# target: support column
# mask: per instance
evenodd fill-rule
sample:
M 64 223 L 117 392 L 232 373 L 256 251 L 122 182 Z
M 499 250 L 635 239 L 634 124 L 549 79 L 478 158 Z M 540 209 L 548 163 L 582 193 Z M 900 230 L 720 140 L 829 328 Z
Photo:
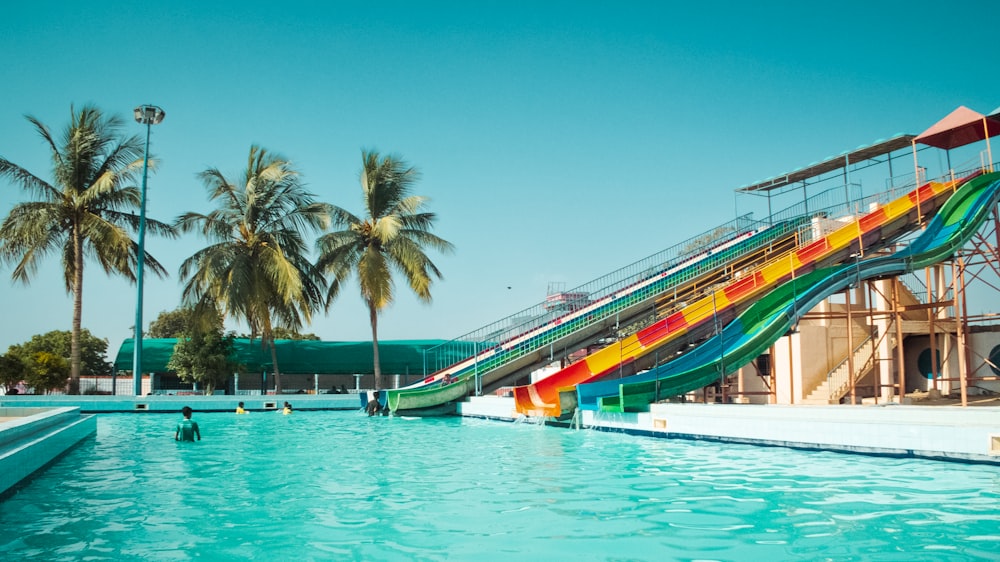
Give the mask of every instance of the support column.
M 967 351 L 965 331 L 965 315 L 961 313 L 964 309 L 965 288 L 964 283 L 964 260 L 960 255 L 953 265 L 953 276 L 955 284 L 954 297 L 954 304 L 956 323 L 957 344 L 961 399 L 961 403 L 964 408 L 968 405 L 968 384 Z
M 851 290 L 852 294 L 852 298 L 855 303 L 862 309 L 868 308 L 869 304 L 866 298 L 865 289 L 865 284 L 859 280 L 856 287 Z
M 777 395 L 777 384 L 776 361 L 776 346 L 772 344 L 769 351 L 770 355 L 769 360 L 769 380 L 771 393 L 769 394 L 768 401 L 769 404 L 778 404 Z
M 772 366 L 775 375 L 772 384 L 772 388 L 775 393 L 775 404 L 794 404 L 798 402 L 802 386 L 801 378 L 802 368 L 800 337 L 799 332 L 790 332 L 779 339 L 773 347 Z
M 788 335 L 789 371 L 789 404 L 795 404 L 797 388 L 801 388 L 801 384 L 796 384 L 797 375 L 800 383 L 801 381 L 801 369 L 800 354 L 795 352 L 800 349 L 799 342 L 799 335 L 796 331 Z
M 877 342 L 879 338 L 875 321 L 876 317 L 876 313 L 874 307 L 875 300 L 873 292 L 873 286 L 871 281 L 866 281 L 864 285 L 867 292 L 866 299 L 866 323 L 869 333 L 869 344 L 871 348 L 870 355 L 872 363 L 872 377 L 876 384 L 878 384 L 879 376 L 879 367 Z M 876 387 L 872 395 L 877 405 L 880 394 Z
M 893 321 L 895 326 L 896 342 L 896 370 L 898 386 L 898 403 L 903 405 L 905 397 L 905 368 L 904 345 L 904 337 L 902 327 L 902 315 L 900 311 L 900 282 L 898 276 L 891 279 L 892 285 L 892 291 Z
M 830 326 L 831 322 L 830 316 L 832 307 L 828 299 L 824 299 L 816 306 L 815 311 L 819 315 L 818 325 L 826 328 Z
M 873 324 L 877 329 L 878 334 L 876 352 L 876 381 L 877 387 L 875 393 L 881 403 L 891 401 L 893 380 L 892 373 L 892 353 L 891 339 L 889 335 L 890 324 L 889 315 L 889 304 L 885 296 L 891 292 L 890 281 L 886 280 L 874 281 L 873 308 L 876 314 Z
M 934 391 L 933 394 L 938 393 L 938 378 L 940 374 L 938 371 L 938 358 L 935 320 L 935 315 L 932 308 L 927 308 L 927 316 L 929 328 L 929 332 L 931 383 L 930 387 L 928 391 Z M 927 292 L 927 303 L 929 304 L 937 302 L 934 297 L 934 289 L 932 282 L 931 267 L 925 268 L 925 280 Z
M 941 382 L 940 388 L 942 395 L 949 395 L 952 390 L 952 382 L 949 380 L 952 376 L 951 359 L 953 355 L 954 341 L 951 334 L 946 333 L 942 339 L 941 362 L 942 364 L 940 376 L 943 380 Z M 943 264 L 938 264 L 934 266 L 935 270 L 934 274 L 936 279 L 935 284 L 937 293 L 936 302 L 944 304 L 947 298 L 948 285 L 945 280 L 945 269 Z M 937 319 L 942 320 L 947 319 L 948 315 L 948 306 L 940 306 L 937 311 Z
M 847 358 L 850 389 L 850 398 L 852 406 L 856 404 L 855 382 L 857 377 L 855 372 L 854 355 L 853 324 L 851 290 L 845 290 L 846 314 L 848 355 Z

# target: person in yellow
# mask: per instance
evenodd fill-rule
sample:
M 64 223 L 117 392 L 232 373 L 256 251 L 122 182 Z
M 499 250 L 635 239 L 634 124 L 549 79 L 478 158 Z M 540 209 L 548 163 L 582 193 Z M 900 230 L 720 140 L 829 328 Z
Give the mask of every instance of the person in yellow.
M 292 412 L 292 407 L 288 401 L 284 402 L 284 407 L 282 411 L 283 415 L 290 415 Z
M 235 412 L 237 414 L 245 414 L 247 413 L 245 409 L 244 408 L 244 402 L 240 401 L 242 402 L 239 402 Z

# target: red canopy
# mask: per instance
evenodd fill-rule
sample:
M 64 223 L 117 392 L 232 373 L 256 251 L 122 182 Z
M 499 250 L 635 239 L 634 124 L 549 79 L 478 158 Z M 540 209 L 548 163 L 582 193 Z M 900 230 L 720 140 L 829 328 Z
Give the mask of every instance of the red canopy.
M 1000 122 L 993 116 L 987 117 L 964 106 L 960 106 L 950 114 L 916 137 L 913 141 L 923 144 L 943 149 L 951 149 L 983 140 L 1000 134 Z

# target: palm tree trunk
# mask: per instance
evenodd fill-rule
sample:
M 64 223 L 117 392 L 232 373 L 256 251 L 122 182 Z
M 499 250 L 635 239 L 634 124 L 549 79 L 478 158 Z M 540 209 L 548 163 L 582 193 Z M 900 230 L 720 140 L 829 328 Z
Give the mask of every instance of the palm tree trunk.
M 70 360 L 71 370 L 68 393 L 72 395 L 79 395 L 81 363 L 80 337 L 81 331 L 82 307 L 83 260 L 82 237 L 78 228 L 73 228 L 73 243 L 74 247 L 73 314 L 71 333 L 71 356 Z
M 279 368 L 277 359 L 276 348 L 273 338 L 269 338 L 268 343 L 270 348 L 273 368 L 273 373 L 275 381 L 275 395 L 281 394 L 282 388 Z
M 382 386 L 378 339 L 377 334 L 377 326 L 378 312 L 373 303 L 369 303 L 370 322 L 372 330 L 373 359 L 374 377 L 374 386 L 376 391 L 380 390 Z
M 277 358 L 276 350 L 270 318 L 268 314 L 264 314 L 263 317 L 264 326 L 261 334 L 262 340 L 262 344 L 267 344 L 270 348 L 275 384 L 275 395 L 281 394 L 282 390 L 280 371 Z

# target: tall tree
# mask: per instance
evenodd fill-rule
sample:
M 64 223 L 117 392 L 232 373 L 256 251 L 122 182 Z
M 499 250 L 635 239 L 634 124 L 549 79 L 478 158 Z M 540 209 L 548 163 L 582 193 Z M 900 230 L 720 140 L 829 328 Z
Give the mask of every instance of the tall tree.
M 286 328 L 278 327 L 274 327 L 272 331 L 273 337 L 276 340 L 287 340 L 310 341 L 321 341 L 320 337 L 312 333 L 302 333 Z M 251 336 L 247 334 L 240 334 L 239 338 L 250 338 Z
M 36 272 L 39 260 L 53 252 L 61 257 L 66 290 L 73 295 L 72 344 L 70 367 L 69 393 L 79 392 L 81 329 L 84 257 L 93 257 L 107 274 L 118 274 L 134 282 L 138 247 L 131 234 L 138 229 L 139 218 L 134 212 L 140 207 L 140 191 L 132 183 L 142 168 L 143 144 L 139 136 L 124 136 L 122 119 L 117 116 L 107 116 L 94 106 L 86 105 L 78 113 L 71 108 L 71 121 L 58 139 L 36 117 L 27 117 L 49 148 L 52 162 L 51 181 L 46 181 L 8 160 L 0 156 L 0 175 L 33 196 L 33 200 L 16 204 L 0 226 L 0 262 L 14 264 L 12 279 L 27 284 Z M 150 233 L 171 236 L 173 232 L 170 226 L 153 220 L 146 220 Z M 167 272 L 152 256 L 144 254 L 145 266 L 156 275 L 164 276 Z
M 4 392 L 9 394 L 16 385 L 24 380 L 28 373 L 28 369 L 21 357 L 9 352 L 0 356 L 0 387 Z
M 62 356 L 45 351 L 35 353 L 32 357 L 25 382 L 33 388 L 36 394 L 40 391 L 47 393 L 52 390 L 65 388 L 70 371 L 69 362 Z
M 161 311 L 155 320 L 150 323 L 147 335 L 152 338 L 181 338 L 190 336 L 196 331 L 223 330 L 223 320 L 214 305 L 210 305 L 204 310 L 189 306 L 180 307 L 172 311 Z
M 225 384 L 230 375 L 243 369 L 238 360 L 235 345 L 235 337 L 232 333 L 223 334 L 221 325 L 207 329 L 196 329 L 188 336 L 178 339 L 171 357 L 167 365 L 168 369 L 176 372 L 181 380 L 201 384 L 206 395 L 213 394 L 215 389 Z
M 30 340 L 21 344 L 11 345 L 8 349 L 7 355 L 16 356 L 26 365 L 30 368 L 33 357 L 40 352 L 46 352 L 64 358 L 69 366 L 72 353 L 72 331 L 55 330 L 42 334 L 33 335 Z M 92 335 L 88 329 L 82 329 L 79 335 L 80 374 L 87 377 L 106 376 L 112 374 L 113 366 L 107 359 L 108 341 Z
M 441 273 L 425 252 L 428 247 L 445 253 L 453 250 L 452 244 L 430 232 L 436 217 L 434 213 L 423 211 L 428 198 L 409 194 L 419 177 L 418 171 L 394 155 L 381 156 L 376 151 L 363 151 L 360 178 L 366 217 L 361 218 L 339 207 L 331 206 L 331 216 L 335 225 L 344 229 L 325 234 L 316 241 L 319 254 L 317 265 L 328 276 L 327 307 L 331 305 L 346 281 L 355 274 L 358 279 L 361 296 L 367 306 L 372 335 L 375 383 L 376 390 L 382 388 L 378 340 L 378 315 L 394 301 L 393 270 L 401 273 L 412 291 L 424 302 L 431 302 L 432 277 L 442 278 Z
M 211 244 L 191 256 L 181 264 L 180 275 L 185 281 L 182 298 L 186 304 L 206 307 L 206 299 L 224 313 L 247 323 L 252 337 L 260 337 L 263 345 L 270 348 L 277 392 L 281 390 L 280 370 L 274 345 L 274 328 L 281 327 L 295 331 L 311 321 L 311 314 L 322 306 L 325 285 L 322 273 L 309 261 L 304 231 L 324 229 L 329 223 L 329 206 L 315 201 L 311 193 L 307 192 L 289 162 L 256 146 L 251 146 L 246 169 L 238 181 L 230 181 L 216 168 L 205 170 L 199 176 L 218 208 L 207 214 L 188 213 L 178 217 L 176 225 L 182 232 L 199 231 Z

